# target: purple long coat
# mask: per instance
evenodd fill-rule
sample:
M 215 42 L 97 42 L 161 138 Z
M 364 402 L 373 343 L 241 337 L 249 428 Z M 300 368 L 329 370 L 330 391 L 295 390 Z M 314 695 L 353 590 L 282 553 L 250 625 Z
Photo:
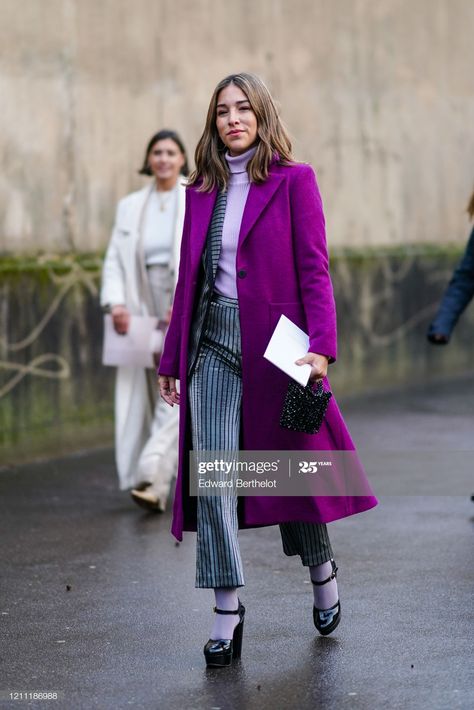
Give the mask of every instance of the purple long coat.
M 323 424 L 318 434 L 312 435 L 281 429 L 279 421 L 289 377 L 262 357 L 280 315 L 284 314 L 309 334 L 311 352 L 327 355 L 332 363 L 336 358 L 336 317 L 332 286 L 328 270 L 328 260 L 322 204 L 313 169 L 307 164 L 281 165 L 274 158 L 268 179 L 262 184 L 251 184 L 242 219 L 236 259 L 237 283 L 242 349 L 242 448 L 246 450 L 351 450 L 355 449 L 334 397 L 330 401 Z M 217 192 L 200 192 L 192 185 L 187 190 L 179 275 L 172 314 L 158 373 L 180 379 L 180 406 L 179 464 L 173 513 L 172 534 L 181 541 L 183 530 L 196 530 L 196 498 L 189 497 L 189 452 L 192 447 L 187 392 L 187 363 L 188 343 L 200 262 Z M 378 504 L 373 495 L 362 496 L 293 497 L 245 496 L 238 526 L 246 528 L 296 521 L 325 523 L 367 510 Z

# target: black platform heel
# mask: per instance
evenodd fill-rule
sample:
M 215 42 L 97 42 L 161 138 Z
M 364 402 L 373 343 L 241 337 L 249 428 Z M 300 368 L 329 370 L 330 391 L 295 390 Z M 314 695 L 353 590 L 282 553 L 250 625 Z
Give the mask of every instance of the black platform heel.
M 321 635 L 329 635 L 339 624 L 341 616 L 341 607 L 339 599 L 334 605 L 328 609 L 318 609 L 313 604 L 313 617 L 314 625 Z M 333 558 L 331 558 L 332 572 L 328 578 L 322 581 L 317 581 L 311 580 L 313 585 L 320 586 L 328 582 L 337 577 L 337 571 L 338 569 Z M 329 623 L 324 617 L 326 612 L 335 610 L 337 608 L 337 613 L 327 615 L 332 619 Z M 320 614 L 324 614 L 322 620 Z
M 218 640 L 209 639 L 204 647 L 204 651 L 207 667 L 223 667 L 230 666 L 233 660 L 241 657 L 241 653 L 245 608 L 239 598 L 239 607 L 236 611 L 222 610 L 214 606 L 213 611 L 219 614 L 239 614 L 239 621 L 234 630 L 232 639 L 216 639 Z

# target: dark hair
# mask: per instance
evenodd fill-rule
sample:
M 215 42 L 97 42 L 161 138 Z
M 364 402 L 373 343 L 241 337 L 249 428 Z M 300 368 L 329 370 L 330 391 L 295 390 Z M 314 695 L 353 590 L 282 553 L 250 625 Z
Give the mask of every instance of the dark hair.
M 219 136 L 216 125 L 217 102 L 220 91 L 231 84 L 238 86 L 246 96 L 257 118 L 257 150 L 248 165 L 247 170 L 250 180 L 256 183 L 264 182 L 268 177 L 270 163 L 276 153 L 281 164 L 289 164 L 293 163 L 291 141 L 287 131 L 280 118 L 277 107 L 267 87 L 259 76 L 249 73 L 231 74 L 219 82 L 214 91 L 210 101 L 204 130 L 195 150 L 195 161 L 196 167 L 189 179 L 188 184 L 192 185 L 203 179 L 198 191 L 211 191 L 216 185 L 222 188 L 227 186 L 229 172 L 224 155 L 226 148 Z
M 174 130 L 163 129 L 152 136 L 148 143 L 145 153 L 143 164 L 141 168 L 138 172 L 142 175 L 152 176 L 152 173 L 148 165 L 148 159 L 151 151 L 156 143 L 162 140 L 169 139 L 174 141 L 183 155 L 185 160 L 184 164 L 179 172 L 186 177 L 189 173 L 188 160 L 186 150 L 183 142 L 177 132 L 173 131 Z
M 467 211 L 470 217 L 470 218 L 474 220 L 474 191 L 471 196 L 468 204 Z

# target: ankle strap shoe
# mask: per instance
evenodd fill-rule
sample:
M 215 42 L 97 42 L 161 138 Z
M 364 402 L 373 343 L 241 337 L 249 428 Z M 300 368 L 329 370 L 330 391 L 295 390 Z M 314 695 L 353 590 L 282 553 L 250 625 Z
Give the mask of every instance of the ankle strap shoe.
M 339 624 L 341 616 L 341 607 L 339 599 L 334 605 L 328 609 L 318 609 L 313 604 L 313 621 L 316 628 L 321 635 L 329 635 Z M 328 578 L 322 581 L 317 581 L 311 580 L 313 585 L 320 586 L 328 582 L 337 577 L 337 571 L 338 569 L 333 558 L 331 560 L 332 572 Z
M 229 610 L 223 610 L 213 607 L 214 612 L 220 614 L 239 614 L 239 621 L 234 630 L 232 639 L 209 639 L 204 648 L 204 653 L 207 667 L 213 667 L 217 668 L 230 666 L 232 661 L 241 657 L 241 653 L 245 612 L 245 607 L 239 600 L 239 605 L 237 609 L 233 611 Z

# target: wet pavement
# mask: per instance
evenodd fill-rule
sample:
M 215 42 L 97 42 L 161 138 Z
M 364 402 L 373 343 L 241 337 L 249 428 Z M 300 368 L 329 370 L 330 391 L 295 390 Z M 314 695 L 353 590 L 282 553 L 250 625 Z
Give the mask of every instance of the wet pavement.
M 112 451 L 107 450 L 0 471 L 1 552 L 0 625 L 0 708 L 58 708 L 72 710 L 137 708 L 166 710 L 217 709 L 331 709 L 427 708 L 435 710 L 474 708 L 474 506 L 469 497 L 474 488 L 446 495 L 412 495 L 406 485 L 396 494 L 381 495 L 378 508 L 328 525 L 337 563 L 342 613 L 341 624 L 331 637 L 320 637 L 312 623 L 312 590 L 305 570 L 296 559 L 283 555 L 278 527 L 241 531 L 240 538 L 247 583 L 240 595 L 247 609 L 241 660 L 228 669 L 206 670 L 202 651 L 212 620 L 210 591 L 194 589 L 195 535 L 188 532 L 180 545 L 170 535 L 171 514 L 149 514 L 134 505 L 126 493 L 117 491 Z M 474 375 L 426 387 L 341 400 L 340 405 L 358 447 L 392 448 L 401 444 L 413 450 L 465 450 L 474 453 Z M 8 692 L 31 693 L 40 691 L 61 694 L 57 700 L 7 699 Z M 378 471 L 378 486 L 391 474 Z M 416 476 L 430 475 L 418 462 Z

